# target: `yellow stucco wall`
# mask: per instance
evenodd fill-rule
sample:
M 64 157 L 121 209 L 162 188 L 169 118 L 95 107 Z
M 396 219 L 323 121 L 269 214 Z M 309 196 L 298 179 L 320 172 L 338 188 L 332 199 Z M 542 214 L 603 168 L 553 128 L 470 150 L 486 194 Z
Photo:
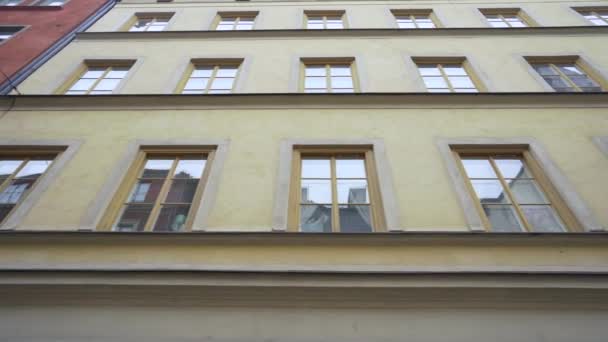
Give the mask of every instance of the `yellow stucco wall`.
M 602 226 L 608 226 L 608 208 L 606 204 L 608 160 L 591 141 L 592 136 L 608 136 L 608 118 L 605 108 L 578 107 L 574 108 L 540 108 L 514 104 L 512 108 L 469 108 L 439 109 L 429 104 L 414 108 L 317 108 L 217 109 L 177 108 L 173 110 L 100 110 L 9 111 L 0 121 L 1 138 L 38 139 L 82 139 L 84 144 L 59 177 L 40 198 L 18 227 L 24 229 L 76 229 L 87 208 L 99 193 L 111 170 L 123 156 L 128 144 L 136 139 L 230 139 L 229 153 L 220 181 L 217 199 L 207 223 L 209 230 L 269 230 L 271 225 L 280 141 L 287 138 L 384 139 L 393 176 L 401 225 L 407 230 L 466 230 L 463 213 L 434 140 L 438 137 L 533 137 L 543 144 L 553 160 L 569 180 Z M 50 94 L 70 78 L 85 59 L 137 59 L 135 65 L 116 93 L 123 94 L 165 94 L 173 92 L 191 58 L 245 58 L 236 87 L 236 93 L 283 93 L 297 91 L 299 59 L 303 57 L 354 57 L 363 92 L 411 92 L 426 91 L 411 56 L 466 56 L 486 88 L 493 92 L 547 92 L 547 88 L 521 56 L 579 55 L 605 79 L 608 68 L 608 47 L 605 35 L 596 33 L 549 34 L 541 32 L 524 35 L 504 33 L 497 35 L 452 35 L 448 33 L 423 35 L 360 37 L 284 37 L 280 36 L 216 38 L 180 37 L 119 39 L 109 36 L 94 39 L 85 35 L 70 44 L 19 86 L 21 94 Z M 431 7 L 449 27 L 485 27 L 477 8 L 492 7 L 493 3 L 461 2 L 457 3 L 403 2 L 340 2 L 319 4 L 306 2 L 226 3 L 226 8 L 260 9 L 258 28 L 299 28 L 302 10 L 308 7 L 346 9 L 349 22 L 356 28 L 391 27 L 390 8 Z M 135 12 L 177 10 L 169 30 L 205 30 L 218 9 L 217 3 L 129 3 L 121 3 L 88 31 L 113 31 Z M 585 25 L 584 21 L 563 2 L 547 3 L 528 1 L 509 5 L 522 8 L 542 25 Z
M 603 226 L 608 225 L 606 198 L 608 183 L 603 180 L 608 172 L 608 158 L 591 142 L 591 137 L 605 135 L 608 130 L 608 117 L 604 108 L 533 108 L 499 109 L 495 108 L 445 109 L 420 108 L 396 109 L 373 108 L 369 109 L 269 109 L 256 110 L 150 110 L 140 111 L 108 110 L 86 111 L 13 111 L 5 115 L 0 126 L 0 137 L 20 139 L 83 139 L 85 143 L 24 219 L 20 227 L 31 229 L 76 229 L 87 208 L 99 193 L 110 172 L 124 156 L 128 143 L 136 139 L 230 139 L 230 147 L 220 181 L 216 202 L 208 221 L 208 230 L 270 230 L 279 155 L 280 140 L 288 138 L 321 138 L 338 139 L 381 138 L 385 141 L 389 165 L 392 170 L 402 226 L 406 229 L 439 229 L 462 230 L 466 227 L 461 207 L 451 186 L 445 165 L 433 140 L 438 137 L 534 137 L 544 145 L 553 160 L 569 180 Z
M 596 6 L 603 1 L 561 1 L 549 2 L 533 0 L 497 3 L 490 1 L 478 1 L 464 0 L 459 2 L 435 1 L 329 1 L 325 2 L 287 1 L 271 1 L 246 3 L 242 2 L 237 3 L 230 1 L 198 2 L 194 3 L 175 1 L 168 4 L 159 4 L 149 1 L 122 1 L 106 16 L 91 27 L 88 31 L 114 31 L 122 27 L 135 13 L 156 12 L 176 12 L 168 30 L 204 30 L 211 29 L 212 22 L 218 11 L 260 11 L 255 24 L 255 29 L 300 29 L 303 25 L 303 10 L 345 10 L 350 28 L 384 28 L 395 27 L 394 18 L 390 12 L 391 9 L 427 9 L 432 8 L 443 27 L 488 27 L 485 21 L 478 9 L 499 7 L 520 8 L 540 26 L 570 26 L 589 25 L 586 20 L 569 8 L 573 6 Z
M 244 58 L 245 62 L 236 85 L 236 92 L 253 93 L 281 93 L 297 91 L 299 59 L 303 57 L 354 57 L 362 92 L 408 92 L 425 91 L 425 87 L 411 58 L 429 56 L 437 57 L 466 56 L 474 70 L 489 91 L 507 92 L 512 91 L 542 91 L 546 89 L 522 56 L 546 56 L 579 55 L 596 69 L 605 80 L 608 67 L 608 49 L 604 43 L 605 35 L 570 35 L 542 34 L 527 36 L 495 35 L 477 36 L 473 34 L 469 36 L 445 36 L 441 35 L 392 37 L 379 36 L 370 38 L 358 37 L 309 38 L 303 37 L 286 39 L 281 37 L 215 39 L 217 38 L 113 39 L 78 40 L 63 50 L 19 86 L 22 94 L 43 94 L 52 93 L 70 78 L 85 59 L 132 59 L 138 61 L 117 92 L 122 94 L 173 93 L 191 58 Z

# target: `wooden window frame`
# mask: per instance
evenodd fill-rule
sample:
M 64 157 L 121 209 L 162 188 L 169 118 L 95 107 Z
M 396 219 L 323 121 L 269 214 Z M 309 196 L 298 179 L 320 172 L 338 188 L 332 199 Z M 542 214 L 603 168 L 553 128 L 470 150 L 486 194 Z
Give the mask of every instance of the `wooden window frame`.
M 332 211 L 332 233 L 340 233 L 339 215 L 336 186 L 335 162 L 336 156 L 342 155 L 361 156 L 364 161 L 367 179 L 369 199 L 369 203 L 372 232 L 386 232 L 387 228 L 384 214 L 384 210 L 374 155 L 372 146 L 331 146 L 293 145 L 288 211 L 287 231 L 294 232 L 300 232 L 301 176 L 301 161 L 303 155 L 308 156 L 328 158 L 333 161 L 331 163 Z
M 204 66 L 213 67 L 213 71 L 210 77 L 203 94 L 191 94 L 194 95 L 209 95 L 210 87 L 215 79 L 218 69 L 223 66 L 237 66 L 237 71 L 229 94 L 233 94 L 242 71 L 244 60 L 243 58 L 234 58 L 214 59 L 200 58 L 198 59 L 191 59 L 191 60 L 182 77 L 176 87 L 174 93 L 177 94 L 182 94 L 187 83 L 196 67 Z
M 253 30 L 256 24 L 256 20 L 258 15 L 259 15 L 259 11 L 219 11 L 216 16 L 212 23 L 211 28 L 212 30 L 216 30 L 223 19 L 230 18 L 235 18 L 232 30 L 229 31 L 236 31 L 236 28 L 241 18 L 251 18 L 253 22 L 252 29 Z
M 357 93 L 360 92 L 360 86 L 358 74 L 354 57 L 338 57 L 334 58 L 300 58 L 300 74 L 299 91 L 305 93 L 306 93 L 306 88 L 305 84 L 306 80 L 306 67 L 316 65 L 324 65 L 326 69 L 326 94 L 334 93 L 331 86 L 331 78 L 330 69 L 332 65 L 349 65 L 350 67 L 353 86 L 353 93 Z
M 520 8 L 479 8 L 478 10 L 483 14 L 485 19 L 487 23 L 491 26 L 491 25 L 487 19 L 487 15 L 496 15 L 500 16 L 501 20 L 508 25 L 508 28 L 515 28 L 510 25 L 508 21 L 505 20 L 504 15 L 512 15 L 516 16 L 528 27 L 534 27 L 539 25 L 524 11 Z
M 161 18 L 167 19 L 167 26 L 165 30 L 167 29 L 171 20 L 175 14 L 175 12 L 138 12 L 133 15 L 119 30 L 128 32 L 138 20 L 145 19 L 150 19 L 155 20 Z M 150 32 L 146 30 L 144 31 L 138 31 L 141 32 Z M 162 32 L 160 31 L 151 31 L 154 32 Z
M 608 19 L 603 18 L 599 12 L 607 12 L 608 14 L 608 6 L 594 6 L 590 7 L 573 7 L 571 8 L 584 18 L 583 19 L 593 25 L 591 26 L 602 26 L 600 25 L 596 25 L 587 19 L 583 13 L 586 12 L 590 13 L 594 15 L 599 19 L 603 21 L 608 25 Z
M 534 64 L 549 64 L 553 70 L 557 71 L 560 76 L 565 79 L 566 82 L 578 92 L 582 92 L 580 88 L 571 80 L 569 76 L 565 74 L 555 67 L 555 64 L 564 64 L 571 63 L 581 70 L 588 77 L 597 83 L 603 91 L 608 91 L 608 81 L 604 78 L 590 65 L 579 56 L 573 55 L 569 55 L 567 56 L 525 56 L 524 58 L 529 64 L 534 74 L 538 76 L 546 86 L 554 91 L 556 91 L 551 85 L 546 82 L 542 76 L 533 68 Z
M 452 155 L 462 176 L 469 195 L 472 199 L 482 222 L 483 228 L 486 232 L 491 232 L 491 225 L 483 209 L 483 207 L 473 187 L 462 162 L 462 156 L 473 157 L 484 157 L 488 158 L 498 177 L 504 190 L 510 199 L 517 216 L 521 223 L 524 232 L 533 232 L 523 213 L 500 172 L 492 160 L 496 156 L 519 156 L 524 162 L 532 174 L 534 179 L 565 226 L 565 232 L 580 232 L 584 231 L 581 225 L 546 175 L 543 171 L 539 163 L 533 157 L 527 145 L 506 145 L 502 146 L 490 145 L 450 145 Z
M 328 30 L 327 25 L 327 17 L 333 17 L 338 16 L 341 18 L 343 29 L 348 29 L 349 27 L 348 21 L 346 15 L 346 10 L 305 10 L 304 12 L 303 25 L 304 29 L 308 29 L 308 21 L 309 17 L 322 17 L 323 21 L 323 29 Z M 320 30 L 318 29 L 309 29 L 312 30 Z M 330 30 L 336 30 L 335 28 Z
M 56 147 L 58 148 L 51 147 L 31 149 L 29 148 L 16 148 L 12 150 L 0 150 L 0 158 L 19 158 L 23 160 L 19 166 L 5 181 L 0 183 L 0 193 L 2 193 L 11 182 L 26 164 L 30 160 L 35 157 L 52 157 L 52 161 L 46 169 L 44 173 L 37 178 L 32 185 L 19 199 L 14 205 L 13 209 L 8 213 L 4 219 L 0 219 L 0 228 L 9 220 L 10 216 L 14 214 L 16 210 L 37 186 L 42 178 L 46 175 L 60 157 L 65 150 L 65 148 Z
M 128 77 L 136 61 L 134 60 L 124 60 L 84 60 L 82 64 L 77 69 L 63 84 L 59 86 L 55 92 L 55 94 L 65 95 L 68 90 L 91 68 L 107 68 L 104 72 L 87 91 L 84 95 L 88 95 L 95 87 L 113 67 L 120 67 L 124 68 L 128 66 L 129 70 L 125 76 L 112 91 L 112 95 L 122 86 Z M 78 94 L 73 96 L 79 96 Z
M 416 27 L 416 29 L 422 29 L 418 25 L 415 20 L 415 16 L 421 16 L 425 15 L 429 18 L 436 28 L 440 28 L 442 27 L 441 23 L 435 13 L 432 9 L 390 9 L 391 12 L 395 20 L 395 23 L 399 29 L 398 22 L 398 17 L 403 16 L 409 16 L 412 21 Z M 432 29 L 431 27 L 427 29 Z
M 430 65 L 436 64 L 435 65 L 439 66 L 441 74 L 450 91 L 449 93 L 467 93 L 465 92 L 455 92 L 453 87 L 443 69 L 442 65 L 447 64 L 457 64 L 461 65 L 476 88 L 478 93 L 487 91 L 487 88 L 479 77 L 466 57 L 412 57 L 413 62 L 415 63 L 418 70 L 418 74 L 422 81 L 425 88 L 428 92 L 428 89 L 424 83 L 423 78 L 419 70 L 419 65 L 423 64 Z
M 183 230 L 180 232 L 190 232 L 201 201 L 208 181 L 217 148 L 213 147 L 203 147 L 173 146 L 169 147 L 155 146 L 140 147 L 133 164 L 132 163 L 107 208 L 98 225 L 99 230 L 114 231 L 121 215 L 123 206 L 127 203 L 132 190 L 136 183 L 138 178 L 144 167 L 149 156 L 162 156 L 173 157 L 174 161 L 168 174 L 155 201 L 142 232 L 152 232 L 153 227 L 158 218 L 162 204 L 168 192 L 171 181 L 171 176 L 179 160 L 179 156 L 198 154 L 204 154 L 207 156 L 205 166 L 201 177 L 193 198 Z

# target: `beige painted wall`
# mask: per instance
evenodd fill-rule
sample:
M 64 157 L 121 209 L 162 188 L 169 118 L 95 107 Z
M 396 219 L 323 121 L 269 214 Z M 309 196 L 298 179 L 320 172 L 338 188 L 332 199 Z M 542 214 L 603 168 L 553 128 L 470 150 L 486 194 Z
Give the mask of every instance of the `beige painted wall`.
M 462 309 L 456 311 L 448 309 L 405 309 L 397 310 L 375 309 L 278 309 L 254 307 L 250 308 L 171 307 L 85 306 L 77 307 L 55 306 L 43 307 L 21 306 L 0 308 L 0 326 L 3 341 L 33 342 L 80 341 L 84 340 L 98 342 L 121 341 L 147 341 L 264 342 L 271 341 L 318 342 L 322 341 L 451 342 L 485 341 L 502 342 L 603 342 L 608 332 L 605 322 L 608 318 L 607 311 L 591 310 L 536 310 Z
M 219 185 L 217 200 L 208 220 L 208 230 L 270 230 L 280 141 L 287 138 L 319 138 L 340 139 L 381 138 L 385 141 L 388 161 L 392 171 L 401 223 L 406 230 L 464 230 L 466 226 L 461 207 L 450 183 L 446 168 L 435 143 L 435 137 L 534 137 L 542 144 L 602 225 L 608 226 L 606 199 L 608 183 L 603 180 L 608 172 L 608 159 L 593 143 L 590 137 L 608 135 L 608 118 L 605 108 L 501 108 L 435 109 L 427 107 L 401 109 L 365 108 L 326 109 L 321 107 L 313 109 L 282 109 L 272 108 L 255 110 L 217 109 L 198 110 L 192 109 L 128 111 L 114 110 L 79 111 L 75 110 L 41 111 L 12 111 L 5 115 L 0 126 L 0 137 L 25 140 L 29 138 L 44 139 L 84 139 L 83 145 L 58 178 L 40 198 L 21 224 L 20 229 L 77 229 L 86 209 L 99 193 L 110 172 L 123 157 L 129 143 L 137 139 L 230 139 L 230 147 Z
M 489 91 L 545 91 L 545 86 L 521 56 L 532 55 L 579 55 L 602 73 L 604 79 L 608 79 L 608 49 L 605 35 L 543 35 L 525 36 L 502 35 L 498 36 L 415 36 L 393 37 L 381 36 L 370 38 L 354 37 L 298 38 L 271 37 L 262 39 L 232 38 L 227 39 L 177 38 L 155 39 L 151 38 L 78 40 L 63 50 L 19 86 L 22 94 L 45 94 L 52 93 L 73 75 L 84 59 L 138 59 L 138 64 L 134 66 L 118 92 L 123 94 L 172 93 L 183 75 L 191 58 L 245 58 L 246 62 L 237 83 L 237 92 L 252 93 L 281 93 L 298 91 L 298 65 L 300 57 L 355 57 L 362 92 L 408 92 L 425 91 L 424 85 L 412 60 L 411 56 L 467 56 L 473 67 Z

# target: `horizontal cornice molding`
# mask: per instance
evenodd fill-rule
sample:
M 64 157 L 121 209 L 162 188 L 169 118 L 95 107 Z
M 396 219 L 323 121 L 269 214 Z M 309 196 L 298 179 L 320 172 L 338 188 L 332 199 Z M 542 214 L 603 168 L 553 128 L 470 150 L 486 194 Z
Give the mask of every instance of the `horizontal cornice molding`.
M 0 96 L 0 108 L 4 110 L 100 110 L 141 109 L 152 110 L 175 109 L 203 109 L 240 108 L 244 109 L 263 108 L 450 108 L 604 108 L 608 107 L 608 92 L 596 93 L 512 92 L 487 93 L 395 93 L 317 94 L 293 93 L 243 93 L 224 95 L 143 94 L 99 95 L 81 95 L 77 96 L 59 95 L 18 95 Z
M 595 233 L 498 233 L 486 232 L 482 233 L 470 232 L 399 232 L 377 233 L 302 233 L 280 232 L 212 232 L 206 231 L 181 233 L 159 232 L 122 232 L 100 231 L 32 231 L 6 230 L 0 232 L 0 245 L 6 243 L 71 243 L 80 244 L 121 243 L 142 245 L 147 243 L 154 244 L 176 245 L 197 243 L 202 245 L 207 244 L 286 245 L 381 245 L 411 245 L 452 244 L 476 246 L 493 244 L 521 246 L 540 245 L 549 246 L 556 243 L 566 243 L 571 246 L 576 245 L 604 245 L 608 247 L 608 233 L 601 232 Z
M 342 29 L 320 30 L 299 29 L 291 30 L 265 30 L 221 31 L 212 30 L 204 31 L 172 31 L 150 32 L 127 32 L 123 31 L 101 32 L 84 32 L 77 34 L 76 40 L 123 40 L 138 39 L 190 39 L 194 38 L 205 39 L 219 39 L 234 38 L 238 39 L 265 38 L 288 38 L 357 37 L 395 37 L 418 36 L 483 36 L 487 35 L 498 36 L 555 35 L 559 36 L 572 35 L 601 35 L 608 34 L 608 26 L 563 26 L 559 27 L 547 27 L 503 28 L 481 27 L 453 28 L 418 29 Z

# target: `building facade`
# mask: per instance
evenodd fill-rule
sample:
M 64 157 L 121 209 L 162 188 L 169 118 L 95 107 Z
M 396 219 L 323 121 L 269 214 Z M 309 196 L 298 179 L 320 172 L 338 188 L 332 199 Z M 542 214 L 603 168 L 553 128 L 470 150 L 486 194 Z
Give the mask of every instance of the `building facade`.
M 69 43 L 76 32 L 86 29 L 113 6 L 114 1 L 102 0 L 2 0 L 0 4 L 0 71 L 0 94 L 7 94 L 36 69 Z
M 608 204 L 608 25 L 607 1 L 503 2 L 458 1 L 165 1 L 124 0 L 19 85 L 20 95 L 3 96 L 0 118 L 0 268 L 0 333 L 6 341 L 349 341 L 604 341 L 608 335 Z

